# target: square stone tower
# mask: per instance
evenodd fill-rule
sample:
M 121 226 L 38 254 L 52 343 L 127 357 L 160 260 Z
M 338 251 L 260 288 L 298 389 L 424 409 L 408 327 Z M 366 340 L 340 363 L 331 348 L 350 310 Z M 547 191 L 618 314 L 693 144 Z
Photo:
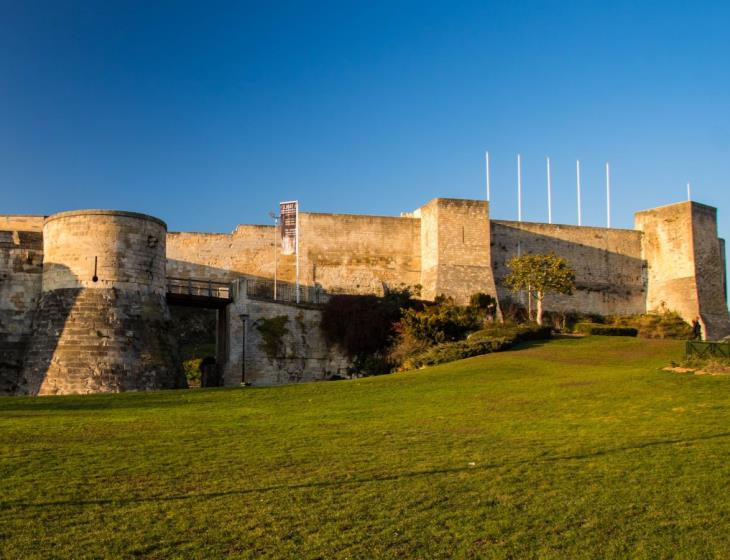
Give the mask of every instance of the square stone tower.
M 486 201 L 437 198 L 415 211 L 413 216 L 421 219 L 421 274 L 422 296 L 429 301 L 442 294 L 452 297 L 458 304 L 466 304 L 473 293 L 481 292 L 496 296 L 496 290 L 492 269 L 489 206 Z
M 640 212 L 635 215 L 636 228 L 644 233 L 642 244 L 643 257 L 647 264 L 647 310 L 653 310 L 664 306 L 679 313 L 690 324 L 697 316 L 701 318 L 705 328 L 705 334 L 708 339 L 716 339 L 730 335 L 730 317 L 727 306 L 726 295 L 724 241 L 718 238 L 716 208 L 689 201 Z

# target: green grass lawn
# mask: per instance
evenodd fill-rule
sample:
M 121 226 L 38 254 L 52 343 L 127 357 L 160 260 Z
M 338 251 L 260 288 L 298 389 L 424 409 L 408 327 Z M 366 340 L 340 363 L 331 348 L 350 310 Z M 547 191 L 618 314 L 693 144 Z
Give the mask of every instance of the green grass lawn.
M 216 558 L 220 557 L 319 558 L 730 558 L 730 378 L 660 372 L 660 368 L 682 355 L 682 342 L 592 337 L 558 340 L 414 372 L 357 380 L 271 388 L 216 389 L 117 395 L 0 399 L 0 556 L 7 558 Z

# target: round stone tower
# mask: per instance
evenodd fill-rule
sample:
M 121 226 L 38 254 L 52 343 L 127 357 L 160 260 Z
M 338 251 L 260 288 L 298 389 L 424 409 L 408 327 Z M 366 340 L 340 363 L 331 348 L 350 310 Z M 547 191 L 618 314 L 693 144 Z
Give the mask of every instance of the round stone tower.
M 169 310 L 165 298 L 166 224 L 160 220 L 143 214 L 105 210 L 84 210 L 55 214 L 45 220 L 43 232 L 44 246 L 42 293 L 23 372 L 20 392 L 27 394 L 61 394 L 114 392 L 185 387 L 186 383 L 179 365 L 176 343 L 171 335 Z

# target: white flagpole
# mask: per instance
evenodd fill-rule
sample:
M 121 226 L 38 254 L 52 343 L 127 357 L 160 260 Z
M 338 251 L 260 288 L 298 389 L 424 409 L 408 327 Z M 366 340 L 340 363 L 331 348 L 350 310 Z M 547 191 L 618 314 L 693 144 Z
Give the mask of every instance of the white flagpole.
M 687 200 L 690 201 L 691 201 L 691 186 L 689 182 L 687 184 Z
M 486 190 L 487 202 L 490 202 L 490 160 L 489 153 L 487 150 L 485 153 L 485 160 L 486 182 Z
M 577 190 L 577 198 L 578 220 L 578 225 L 581 226 L 582 224 L 582 218 L 581 195 L 581 185 L 580 166 L 580 162 L 578 159 L 576 162 L 576 168 Z
M 522 223 L 522 193 L 521 170 L 521 156 L 519 153 L 517 156 L 517 169 L 518 191 L 518 221 Z
M 605 166 L 606 170 L 606 183 L 607 205 L 607 228 L 611 228 L 611 201 L 610 178 L 610 167 L 607 161 Z
M 550 158 L 548 157 L 546 158 L 547 164 L 547 186 L 548 208 L 548 223 L 552 225 L 552 203 L 551 180 L 551 175 Z

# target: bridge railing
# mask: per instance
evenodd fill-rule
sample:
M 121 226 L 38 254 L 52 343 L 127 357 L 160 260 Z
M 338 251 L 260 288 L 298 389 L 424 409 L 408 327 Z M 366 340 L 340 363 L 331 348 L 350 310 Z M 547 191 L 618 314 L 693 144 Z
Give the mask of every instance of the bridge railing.
M 221 299 L 231 299 L 231 287 L 229 283 L 210 281 L 212 280 L 199 280 L 188 278 L 181 278 L 167 277 L 167 291 L 172 294 L 214 298 Z
M 328 294 L 319 286 L 299 286 L 299 299 L 297 299 L 297 288 L 296 284 L 285 282 L 277 282 L 267 279 L 258 279 L 248 278 L 244 280 L 246 284 L 246 293 L 248 298 L 270 301 L 276 301 L 286 303 L 298 303 L 314 305 L 320 305 L 326 303 L 329 298 Z
M 693 341 L 688 341 L 686 344 L 686 353 L 687 357 L 696 356 L 702 358 L 708 358 L 712 357 L 719 358 L 730 359 L 730 342 L 715 342 Z

